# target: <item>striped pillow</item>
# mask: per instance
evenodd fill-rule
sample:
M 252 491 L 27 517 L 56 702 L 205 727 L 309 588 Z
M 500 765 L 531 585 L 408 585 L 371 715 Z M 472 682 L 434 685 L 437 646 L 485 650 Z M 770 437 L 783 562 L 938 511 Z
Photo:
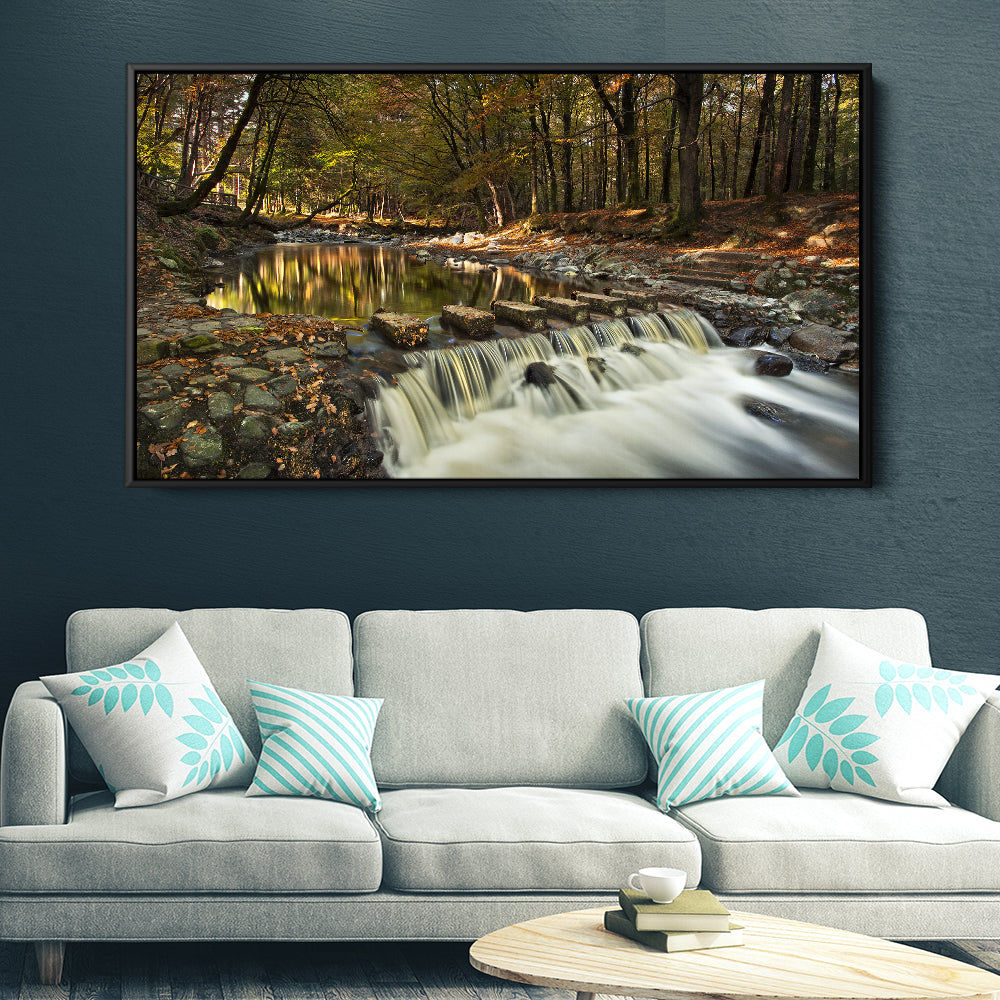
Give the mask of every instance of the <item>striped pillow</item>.
M 248 681 L 263 743 L 256 772 L 246 795 L 298 795 L 325 798 L 378 812 L 382 806 L 370 759 L 372 739 L 382 699 L 333 696 L 277 686 L 261 682 Z
M 629 699 L 627 703 L 658 763 L 657 806 L 665 813 L 673 806 L 726 795 L 799 795 L 784 774 L 761 735 L 764 680 L 737 687 L 690 695 Z

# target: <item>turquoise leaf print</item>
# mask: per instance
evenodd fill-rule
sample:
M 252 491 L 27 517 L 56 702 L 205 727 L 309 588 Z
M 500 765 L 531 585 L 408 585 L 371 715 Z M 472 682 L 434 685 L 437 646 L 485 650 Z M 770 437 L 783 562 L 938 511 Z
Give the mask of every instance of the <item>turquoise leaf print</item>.
M 910 714 L 915 704 L 926 711 L 932 711 L 935 706 L 945 713 L 949 711 L 952 704 L 962 705 L 966 695 L 975 694 L 975 689 L 966 683 L 967 675 L 928 667 L 918 668 L 911 664 L 902 664 L 897 667 L 888 661 L 883 661 L 878 668 L 883 681 L 878 687 L 875 694 L 876 709 L 883 718 L 896 703 L 906 714 Z M 931 680 L 937 682 L 929 685 L 923 682 Z
M 188 749 L 179 759 L 190 768 L 181 787 L 193 783 L 198 784 L 230 768 L 237 754 L 242 762 L 246 756 L 242 739 L 232 724 L 227 711 L 216 694 L 209 686 L 202 685 L 206 698 L 191 697 L 189 701 L 198 714 L 183 715 L 183 720 L 192 730 L 175 738 Z
M 803 752 L 806 765 L 814 772 L 821 768 L 831 783 L 839 774 L 852 787 L 858 779 L 874 787 L 875 783 L 864 766 L 876 763 L 879 757 L 866 748 L 877 742 L 878 736 L 860 729 L 869 720 L 867 715 L 847 712 L 856 700 L 853 696 L 830 698 L 832 686 L 828 683 L 810 697 L 802 711 L 793 718 L 775 749 L 786 743 L 789 763 Z M 889 688 L 887 697 L 891 703 L 894 696 L 887 680 L 878 689 Z M 883 670 L 881 676 L 886 677 L 889 671 Z M 891 675 L 894 679 L 896 675 L 894 668 Z
M 174 707 L 173 698 L 167 684 L 161 682 L 161 670 L 153 660 L 146 660 L 143 666 L 131 663 L 90 671 L 80 675 L 81 684 L 72 691 L 72 695 L 87 698 L 87 704 L 91 707 L 103 702 L 103 710 L 108 716 L 119 705 L 122 712 L 128 712 L 137 700 L 144 715 L 148 715 L 155 702 L 168 718 L 172 718 Z

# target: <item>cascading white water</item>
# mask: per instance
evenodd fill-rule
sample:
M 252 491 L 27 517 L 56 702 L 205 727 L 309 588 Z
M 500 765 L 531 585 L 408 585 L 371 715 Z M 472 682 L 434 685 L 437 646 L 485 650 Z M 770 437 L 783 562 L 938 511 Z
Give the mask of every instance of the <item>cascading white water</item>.
M 858 402 L 856 390 L 843 380 L 796 371 L 782 379 L 755 375 L 752 352 L 726 347 L 710 324 L 692 310 L 679 309 L 663 314 L 647 314 L 544 333 L 411 354 L 407 359 L 411 366 L 369 403 L 369 415 L 390 476 L 424 478 L 598 478 L 602 479 L 853 478 L 858 474 Z M 540 378 L 526 379 L 526 368 L 535 361 L 545 365 Z M 761 411 L 784 417 L 782 424 L 760 418 Z M 759 415 L 747 412 L 749 402 Z

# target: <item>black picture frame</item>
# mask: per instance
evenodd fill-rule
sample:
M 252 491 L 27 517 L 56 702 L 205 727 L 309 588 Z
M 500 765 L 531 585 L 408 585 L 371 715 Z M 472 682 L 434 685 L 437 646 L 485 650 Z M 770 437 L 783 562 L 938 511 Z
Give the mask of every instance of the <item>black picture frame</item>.
M 126 455 L 125 486 L 132 487 L 290 488 L 370 487 L 374 489 L 429 486 L 492 487 L 515 486 L 681 488 L 789 488 L 794 487 L 863 488 L 872 486 L 872 222 L 872 65 L 868 63 L 828 63 L 562 64 L 188 64 L 134 63 L 127 65 L 128 122 L 126 186 L 128 263 L 126 269 L 127 334 L 125 348 L 126 378 Z M 138 475 L 139 405 L 136 374 L 137 338 L 137 80 L 140 74 L 167 73 L 242 74 L 264 72 L 280 74 L 654 74 L 698 72 L 708 74 L 850 74 L 858 76 L 858 328 L 857 369 L 858 403 L 857 474 L 822 476 L 664 476 L 660 477 L 546 476 L 450 476 L 415 478 L 280 478 L 246 479 L 200 475 L 193 478 L 150 478 Z

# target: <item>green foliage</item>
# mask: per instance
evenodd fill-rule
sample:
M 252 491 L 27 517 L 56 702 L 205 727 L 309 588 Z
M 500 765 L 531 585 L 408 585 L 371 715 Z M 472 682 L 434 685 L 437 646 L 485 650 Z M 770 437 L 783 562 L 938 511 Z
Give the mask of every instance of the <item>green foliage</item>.
M 252 73 L 144 73 L 137 76 L 136 157 L 141 170 L 192 185 L 210 173 L 229 137 L 240 140 L 218 189 L 237 196 L 242 205 L 251 193 L 261 195 L 266 213 L 308 213 L 332 201 L 339 210 L 388 219 L 401 216 L 471 220 L 486 227 L 526 216 L 533 207 L 542 213 L 641 205 L 677 197 L 679 73 L 437 73 L 270 73 L 254 114 L 240 134 L 234 127 L 247 105 Z M 771 123 L 762 73 L 699 73 L 703 82 L 697 140 L 702 197 L 707 199 L 740 196 L 747 181 L 758 119 Z M 826 131 L 836 114 L 833 190 L 857 188 L 859 168 L 859 79 L 857 75 L 824 73 L 821 82 L 821 113 L 818 156 L 824 158 Z M 811 76 L 796 73 L 797 109 L 807 108 Z M 696 228 L 697 219 L 674 218 L 671 236 L 686 236 Z M 769 172 L 770 135 L 754 168 L 758 180 Z

